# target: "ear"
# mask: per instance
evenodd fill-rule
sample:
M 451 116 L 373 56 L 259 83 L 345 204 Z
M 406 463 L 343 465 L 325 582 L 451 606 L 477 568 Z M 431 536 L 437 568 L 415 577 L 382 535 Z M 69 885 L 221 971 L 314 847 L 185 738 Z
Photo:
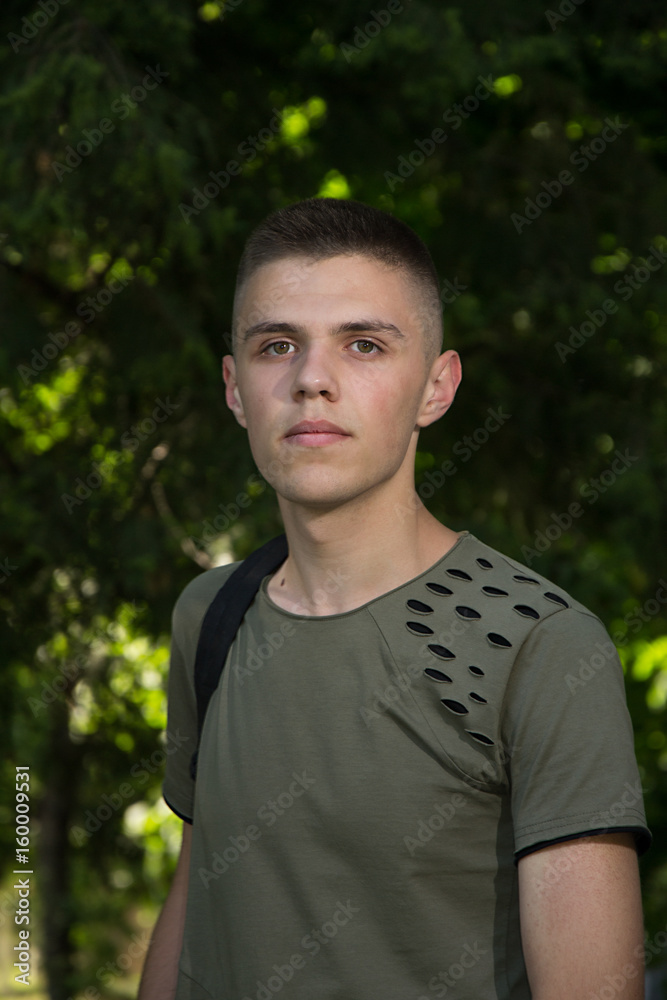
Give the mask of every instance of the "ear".
M 243 405 L 238 386 L 235 361 L 232 355 L 227 355 L 223 357 L 222 368 L 223 379 L 226 387 L 225 392 L 225 397 L 227 405 L 231 409 L 240 425 L 247 429 L 247 425 Z
M 441 417 L 450 408 L 462 378 L 462 371 L 460 358 L 456 351 L 451 350 L 442 354 L 433 362 L 424 391 L 422 403 L 416 422 L 418 427 L 425 427 L 431 424 Z

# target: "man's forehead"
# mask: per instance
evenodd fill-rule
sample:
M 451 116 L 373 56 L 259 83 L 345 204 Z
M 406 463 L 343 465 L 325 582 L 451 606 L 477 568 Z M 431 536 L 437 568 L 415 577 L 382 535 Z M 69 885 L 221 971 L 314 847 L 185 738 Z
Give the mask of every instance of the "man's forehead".
M 354 298 L 370 297 L 383 287 L 392 300 L 409 298 L 411 309 L 414 309 L 416 286 L 414 279 L 404 268 L 391 267 L 363 254 L 353 255 L 338 255 L 321 259 L 301 257 L 285 257 L 261 265 L 248 278 L 237 294 L 236 317 L 238 329 L 272 317 L 281 304 L 298 302 L 299 296 L 336 294 L 344 296 L 348 291 Z
M 273 280 L 285 283 L 301 283 L 311 276 L 317 268 L 331 258 L 326 258 L 322 260 L 308 257 L 297 256 L 293 257 L 283 257 L 269 261 L 255 268 L 246 281 L 246 287 L 255 284 Z
M 253 271 L 246 281 L 245 285 L 270 283 L 274 281 L 295 285 L 340 276 L 346 276 L 352 280 L 358 274 L 360 269 L 368 273 L 375 273 L 380 278 L 398 273 L 406 273 L 404 268 L 389 265 L 368 255 L 360 254 L 338 254 L 327 257 L 288 256 L 275 259 L 262 264 Z

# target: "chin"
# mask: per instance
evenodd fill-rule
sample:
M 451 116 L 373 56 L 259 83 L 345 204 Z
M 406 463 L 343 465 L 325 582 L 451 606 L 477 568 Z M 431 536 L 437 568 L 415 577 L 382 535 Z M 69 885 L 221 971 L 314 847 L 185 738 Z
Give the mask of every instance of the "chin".
M 277 495 L 282 499 L 295 505 L 311 508 L 332 509 L 354 498 L 355 492 L 348 490 L 338 490 L 334 488 L 325 489 L 319 488 L 307 488 L 284 484 L 279 487 L 275 487 Z
M 359 484 L 354 484 L 337 480 L 333 477 L 325 475 L 322 470 L 313 470 L 312 474 L 304 476 L 291 476 L 285 477 L 280 481 L 276 480 L 271 484 L 280 498 L 293 504 L 313 508 L 331 508 L 351 500 L 365 490 L 359 488 Z

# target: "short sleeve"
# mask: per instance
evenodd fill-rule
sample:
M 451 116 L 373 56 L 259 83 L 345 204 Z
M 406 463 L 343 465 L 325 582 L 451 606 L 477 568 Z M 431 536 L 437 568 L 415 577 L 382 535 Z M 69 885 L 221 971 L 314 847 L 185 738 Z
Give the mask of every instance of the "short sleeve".
M 506 692 L 502 724 L 509 769 L 516 858 L 548 844 L 589 834 L 624 831 L 633 832 L 640 854 L 649 847 L 651 835 L 646 825 L 641 782 L 634 752 L 633 730 L 626 702 L 622 668 L 617 653 L 601 621 L 589 613 L 570 608 L 555 613 L 534 628 L 517 657 Z
M 194 671 L 197 647 L 201 625 L 207 609 L 222 585 L 239 564 L 235 563 L 205 571 L 189 583 L 178 598 L 173 610 L 170 661 L 167 690 L 168 701 L 167 720 L 167 753 L 163 797 L 171 809 L 182 819 L 191 822 L 194 814 L 194 801 L 195 783 L 190 774 L 190 763 L 197 746 L 198 731 Z

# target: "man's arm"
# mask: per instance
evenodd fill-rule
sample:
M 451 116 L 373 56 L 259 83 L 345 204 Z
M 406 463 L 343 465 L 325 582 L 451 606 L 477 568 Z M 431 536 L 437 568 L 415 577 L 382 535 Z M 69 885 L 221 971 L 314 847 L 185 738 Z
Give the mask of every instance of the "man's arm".
M 644 1000 L 643 923 L 637 856 L 632 835 L 627 832 L 584 837 L 543 848 L 527 855 L 518 862 L 522 946 L 533 1000 L 587 1000 L 604 988 L 613 988 L 615 1000 Z
M 173 1000 L 176 991 L 178 967 L 182 944 L 186 910 L 192 830 L 192 825 L 184 821 L 182 843 L 179 858 L 172 885 L 160 915 L 155 926 L 144 967 L 138 996 L 138 1000 Z

